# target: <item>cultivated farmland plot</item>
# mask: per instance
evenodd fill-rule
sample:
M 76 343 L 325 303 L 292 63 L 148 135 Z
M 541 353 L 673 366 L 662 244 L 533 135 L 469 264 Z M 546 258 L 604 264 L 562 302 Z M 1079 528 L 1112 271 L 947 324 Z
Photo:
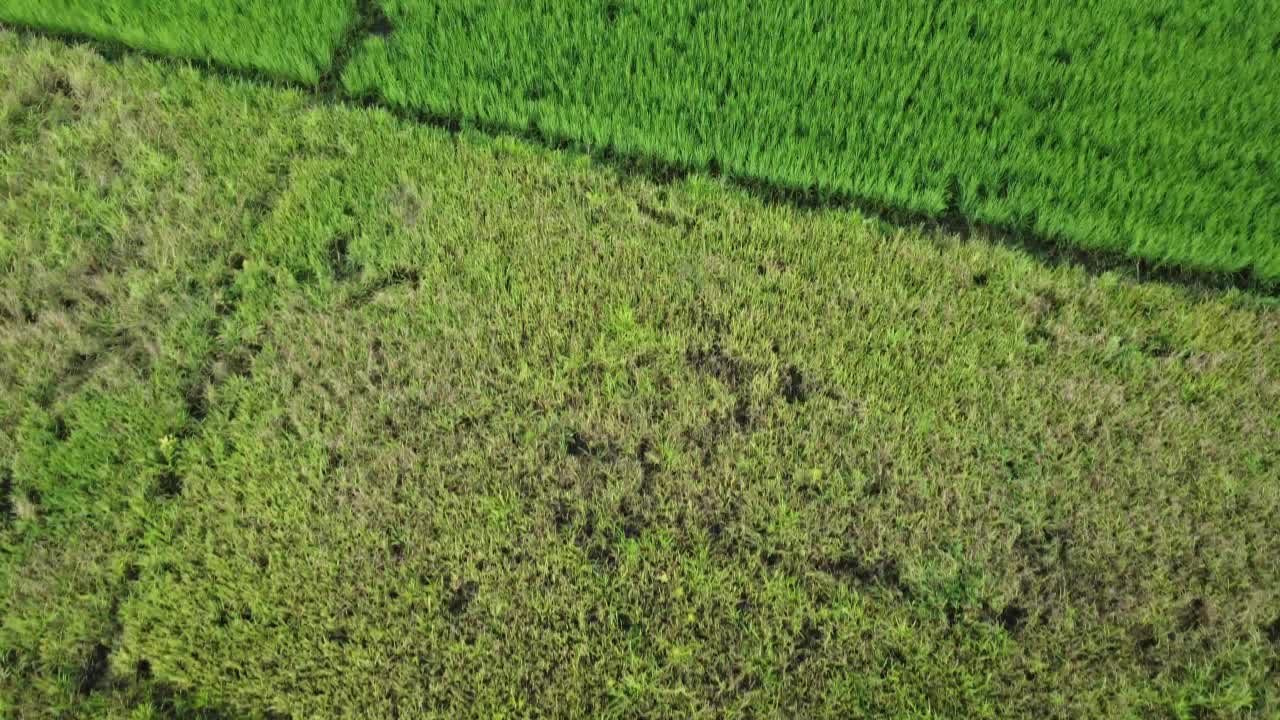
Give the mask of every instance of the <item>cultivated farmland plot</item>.
M 1280 142 L 1280 17 L 1265 0 L 1215 0 L 1195 5 L 1161 0 L 894 3 L 874 0 L 772 3 L 692 0 L 484 3 L 467 0 L 375 0 L 356 10 L 354 0 L 234 0 L 8 0 L 0 6 L 0 20 L 78 34 L 315 84 L 339 56 L 352 59 L 338 70 L 346 92 L 428 115 L 524 131 L 658 167 L 721 171 L 767 188 L 861 202 L 896 213 L 987 225 L 1028 237 L 1195 270 L 1242 272 L 1269 283 L 1280 279 Z
M 135 48 L 197 60 L 208 60 L 238 69 L 257 71 L 283 78 L 315 83 L 330 65 L 346 28 L 353 22 L 355 0 L 0 0 L 0 22 L 9 22 L 57 32 L 79 34 Z
M 1200 269 L 1247 270 L 1274 281 L 1280 276 L 1280 13 L 1266 0 L 1216 0 L 1200 3 L 1135 0 L 996 2 L 829 0 L 786 2 L 675 0 L 485 3 L 468 0 L 379 0 L 393 32 L 366 40 L 343 77 L 351 93 L 381 97 L 392 105 L 536 132 L 633 157 L 655 159 L 681 167 L 716 169 L 784 187 L 851 196 L 896 208 L 1008 227 L 1084 247 Z
M 0 30 L 0 718 L 460 718 L 1280 718 L 1280 308 L 1276 248 L 1276 20 L 1260 2 L 1008 2 L 476 1 L 0 0 L 0 20 L 56 33 Z M 1036 253 L 965 222 L 1073 249 Z M 1152 279 L 1138 257 L 1177 268 Z

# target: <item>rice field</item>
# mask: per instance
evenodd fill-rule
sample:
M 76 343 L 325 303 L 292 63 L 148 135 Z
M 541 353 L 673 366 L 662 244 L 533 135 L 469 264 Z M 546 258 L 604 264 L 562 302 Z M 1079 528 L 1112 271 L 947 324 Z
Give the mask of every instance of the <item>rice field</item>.
M 586 2 L 483 3 L 465 0 L 308 0 L 277 2 L 9 0 L 0 7 L 0 21 L 77 34 L 314 85 L 327 75 L 341 92 L 436 120 L 523 133 L 664 172 L 695 170 L 727 175 L 770 194 L 856 204 L 888 215 L 980 226 L 1016 237 L 1141 261 L 1150 266 L 1239 276 L 1266 286 L 1280 281 L 1280 75 L 1280 18 L 1265 0 L 1180 3 L 1163 0 L 1095 0 L 1088 2 L 970 3 L 941 0 L 910 4 L 863 0 L 762 3 L 745 0 L 593 0 Z
M 1280 718 L 1280 256 L 1277 252 L 1278 21 L 1262 1 L 1079 0 L 1066 3 L 678 0 L 491 3 L 478 0 L 0 0 L 0 366 L 0 718 L 743 718 Z
M 342 77 L 350 93 L 377 97 L 395 106 L 533 132 L 630 157 L 725 173 L 785 188 L 855 198 L 897 209 L 1010 228 L 1069 244 L 1197 269 L 1249 272 L 1274 282 L 1280 274 L 1280 15 L 1264 0 L 1185 3 L 1148 0 L 906 3 L 854 0 L 763 3 L 746 0 L 604 0 L 593 2 L 480 3 L 467 0 L 380 0 L 389 32 L 366 38 Z
M 855 211 L 775 205 L 706 174 L 663 184 L 515 138 L 424 127 L 381 110 L 315 103 L 312 94 L 129 57 L 109 62 L 87 50 L 0 32 L 0 352 L 0 718 L 431 717 L 1273 717 L 1280 708 L 1280 415 L 1280 318 L 1274 301 L 1238 290 L 1198 290 L 1043 263 L 1017 250 L 943 233 L 883 228 Z
M 316 83 L 331 64 L 345 33 L 354 21 L 355 1 L 351 0 L 5 0 L 0 3 L 0 22 L 37 28 L 51 32 L 80 35 L 129 47 L 188 59 L 217 63 L 229 67 L 307 83 Z

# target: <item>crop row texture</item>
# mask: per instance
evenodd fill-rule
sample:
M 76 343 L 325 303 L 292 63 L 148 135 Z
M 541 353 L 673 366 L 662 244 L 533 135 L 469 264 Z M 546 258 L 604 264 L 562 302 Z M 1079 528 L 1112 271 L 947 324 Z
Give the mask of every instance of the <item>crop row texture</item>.
M 330 66 L 346 29 L 354 22 L 355 10 L 354 0 L 3 0 L 0 4 L 0 21 L 36 27 L 49 31 L 84 35 L 142 50 L 196 60 L 210 61 L 238 69 L 260 72 L 290 80 L 315 83 Z
M 473 0 L 379 0 L 365 8 L 386 18 L 359 18 L 353 0 L 100 0 L 8 0 L 0 5 L 0 20 L 101 37 L 139 48 L 211 61 L 310 83 L 318 82 L 340 52 L 352 59 L 339 69 L 344 91 L 418 113 L 540 136 L 663 167 L 719 172 L 771 188 L 853 200 L 902 214 L 939 217 L 1048 238 L 1066 245 L 1198 270 L 1251 273 L 1269 283 L 1280 280 L 1280 17 L 1262 0 L 1072 0 L 894 3 L 877 0 L 803 0 L 763 3 L 752 0 L 631 0 L 496 3 Z M 342 37 L 358 25 L 376 29 L 343 52 Z

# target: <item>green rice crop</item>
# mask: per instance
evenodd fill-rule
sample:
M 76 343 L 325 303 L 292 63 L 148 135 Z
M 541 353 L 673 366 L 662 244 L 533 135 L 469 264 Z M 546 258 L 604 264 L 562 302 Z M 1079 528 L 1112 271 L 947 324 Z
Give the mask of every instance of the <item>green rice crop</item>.
M 58 32 L 81 34 L 145 50 L 198 60 L 212 61 L 239 69 L 259 71 L 293 80 L 315 83 L 329 67 L 344 34 L 353 19 L 354 0 L 3 0 L 0 4 L 0 22 L 18 23 Z
M 588 2 L 481 3 L 474 0 L 378 0 L 387 23 L 375 22 L 342 77 L 347 90 L 417 111 L 535 133 L 662 166 L 716 170 L 773 187 L 851 199 L 899 213 L 962 220 L 1164 264 L 1214 271 L 1249 272 L 1267 282 L 1280 282 L 1280 91 L 1280 17 L 1261 0 L 1212 0 L 1198 6 L 1164 0 L 1093 0 L 1084 2 L 966 3 L 945 0 L 908 4 L 851 0 L 757 3 L 746 0 L 592 0 Z M 206 0 L 8 0 L 0 6 L 0 20 L 106 39 L 135 47 L 313 83 L 331 66 L 355 14 L 353 0 L 234 0 L 217 4 Z
M 1043 263 L 1021 251 L 938 232 L 883 229 L 854 210 L 771 204 L 702 173 L 664 184 L 520 139 L 424 126 L 376 109 L 315 102 L 313 94 L 130 57 L 108 63 L 89 49 L 0 31 L 0 718 L 1274 718 L 1280 716 L 1280 341 L 1280 304 L 1245 290 L 1209 291 Z
M 694 168 L 710 168 L 777 186 L 850 197 L 902 211 L 966 219 L 1156 262 L 1280 279 L 1280 16 L 1264 0 L 1076 0 L 887 2 L 883 0 L 715 0 L 604 0 L 492 3 L 473 0 L 379 0 L 392 32 L 368 38 L 343 76 L 347 88 L 406 108 L 538 133 L 627 156 Z

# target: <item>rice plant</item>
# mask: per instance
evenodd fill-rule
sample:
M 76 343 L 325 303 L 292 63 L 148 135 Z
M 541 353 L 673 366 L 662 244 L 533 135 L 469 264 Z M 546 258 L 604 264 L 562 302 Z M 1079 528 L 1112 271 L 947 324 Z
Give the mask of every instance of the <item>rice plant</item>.
M 19 24 L 56 32 L 79 34 L 117 43 L 137 49 L 217 63 L 237 69 L 260 72 L 292 80 L 313 83 L 328 69 L 344 34 L 353 20 L 354 0 L 110 0 L 3 0 L 0 4 L 0 22 Z
M 866 0 L 801 0 L 767 3 L 744 0 L 600 0 L 577 2 L 480 3 L 473 0 L 381 0 L 394 31 L 367 38 L 343 77 L 350 92 L 380 97 L 394 105 L 543 135 L 628 157 L 693 168 L 710 168 L 771 185 L 857 199 L 901 211 L 954 216 L 1079 246 L 1198 269 L 1250 271 L 1264 279 L 1280 280 L 1280 64 L 1280 16 L 1261 0 L 1215 0 L 1197 4 L 1150 0 L 901 3 Z

